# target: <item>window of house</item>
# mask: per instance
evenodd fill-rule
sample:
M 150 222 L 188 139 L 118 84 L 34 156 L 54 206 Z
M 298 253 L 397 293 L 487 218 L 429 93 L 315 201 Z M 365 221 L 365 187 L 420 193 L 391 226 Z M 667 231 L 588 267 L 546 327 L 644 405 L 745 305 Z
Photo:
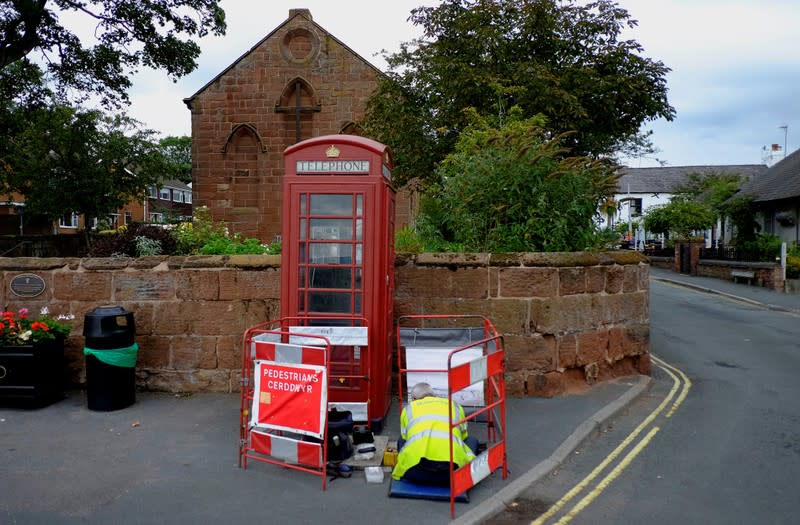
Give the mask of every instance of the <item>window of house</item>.
M 73 212 L 73 213 L 62 216 L 59 220 L 59 226 L 66 228 L 78 228 L 78 218 L 77 214 Z
M 124 211 L 124 224 L 127 225 L 131 224 L 133 221 L 132 216 L 132 212 L 128 211 Z
M 183 202 L 183 192 L 178 190 L 173 190 L 173 194 L 172 198 L 173 202 L 179 202 L 177 203 Z
M 192 202 L 192 195 L 191 191 L 187 191 L 185 192 L 184 193 L 184 203 L 191 204 Z
M 631 216 L 636 217 L 640 216 L 642 213 L 642 198 L 635 198 L 630 200 L 631 212 Z
M 150 197 L 155 199 L 158 198 L 159 194 L 158 188 L 154 185 L 150 187 L 149 195 Z
M 163 214 L 161 213 L 150 213 L 150 222 L 155 223 L 162 223 L 164 219 Z
M 170 200 L 170 190 L 167 188 L 162 188 L 160 191 L 160 199 L 165 200 Z

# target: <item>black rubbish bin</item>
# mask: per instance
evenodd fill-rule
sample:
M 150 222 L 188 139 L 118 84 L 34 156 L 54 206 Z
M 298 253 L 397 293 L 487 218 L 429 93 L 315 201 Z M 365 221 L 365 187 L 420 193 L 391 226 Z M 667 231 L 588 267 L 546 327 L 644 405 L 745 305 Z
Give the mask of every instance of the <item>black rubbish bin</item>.
M 105 306 L 96 308 L 85 315 L 83 334 L 85 338 L 84 353 L 86 357 L 86 381 L 88 409 L 98 411 L 111 411 L 125 408 L 135 402 L 135 367 L 138 347 L 134 341 L 136 329 L 133 314 L 118 306 Z

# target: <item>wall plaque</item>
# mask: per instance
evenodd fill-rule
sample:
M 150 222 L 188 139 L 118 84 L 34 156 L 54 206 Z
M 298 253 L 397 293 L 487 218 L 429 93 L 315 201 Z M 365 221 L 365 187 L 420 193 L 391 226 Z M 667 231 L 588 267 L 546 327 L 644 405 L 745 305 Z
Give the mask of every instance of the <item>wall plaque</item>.
M 23 297 L 35 297 L 41 294 L 45 289 L 45 281 L 38 275 L 26 273 L 18 275 L 12 278 L 10 282 L 10 289 L 16 296 Z

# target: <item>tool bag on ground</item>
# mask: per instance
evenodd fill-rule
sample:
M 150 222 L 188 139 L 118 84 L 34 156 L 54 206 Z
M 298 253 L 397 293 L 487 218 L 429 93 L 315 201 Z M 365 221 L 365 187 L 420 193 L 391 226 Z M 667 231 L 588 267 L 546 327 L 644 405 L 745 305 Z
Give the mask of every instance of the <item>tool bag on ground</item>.
M 340 431 L 337 431 L 328 433 L 328 461 L 342 461 L 351 457 L 353 453 L 353 447 L 349 436 L 346 432 Z

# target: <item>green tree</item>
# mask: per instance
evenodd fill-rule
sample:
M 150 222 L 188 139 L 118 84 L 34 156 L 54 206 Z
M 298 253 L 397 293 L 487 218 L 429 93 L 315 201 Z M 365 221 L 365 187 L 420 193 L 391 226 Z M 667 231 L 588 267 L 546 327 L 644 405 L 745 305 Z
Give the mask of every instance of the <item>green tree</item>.
M 724 222 L 729 221 L 734 226 L 736 234 L 733 244 L 743 245 L 757 240 L 758 232 L 760 228 L 756 219 L 756 211 L 752 204 L 753 197 L 749 196 L 741 196 L 737 194 L 744 180 L 739 173 L 722 171 L 706 173 L 690 173 L 685 182 L 675 187 L 675 192 L 685 199 L 691 199 L 707 205 L 712 209 L 716 216 Z
M 165 162 L 154 139 L 154 132 L 139 129 L 136 121 L 123 116 L 107 116 L 98 111 L 87 111 L 59 105 L 55 105 L 24 114 L 29 124 L 13 137 L 4 159 L 5 171 L 1 180 L 5 193 L 18 192 L 25 197 L 26 211 L 53 219 L 74 212 L 82 214 L 88 219 L 104 216 L 134 199 L 141 199 L 146 195 L 147 189 L 159 179 L 165 168 Z
M 410 21 L 423 29 L 421 38 L 402 44 L 400 52 L 386 56 L 390 71 L 369 102 L 365 128 L 374 137 L 392 146 L 397 166 L 395 174 L 400 182 L 414 176 L 429 177 L 438 162 L 452 151 L 460 132 L 469 124 L 464 109 L 473 107 L 481 115 L 503 118 L 511 106 L 519 106 L 526 117 L 543 114 L 552 136 L 574 131 L 563 142 L 577 155 L 599 156 L 612 154 L 626 147 L 650 149 L 653 145 L 638 131 L 644 122 L 662 117 L 671 121 L 675 111 L 667 102 L 666 74 L 670 71 L 663 63 L 642 57 L 642 47 L 635 41 L 621 39 L 622 30 L 637 23 L 611 0 L 599 0 L 588 3 L 569 0 L 444 0 L 436 7 L 422 7 L 412 10 Z
M 597 240 L 594 218 L 600 201 L 614 193 L 616 185 L 616 166 L 608 161 L 599 161 L 581 156 L 569 156 L 563 144 L 569 137 L 559 136 L 551 138 L 541 126 L 543 119 L 539 117 L 517 120 L 514 107 L 502 128 L 496 128 L 473 113 L 473 124 L 462 133 L 454 151 L 442 163 L 437 174 L 441 183 L 428 191 L 438 202 L 444 222 L 439 229 L 466 251 L 510 252 L 515 251 L 575 251 L 594 247 Z
M 97 94 L 104 103 L 113 104 L 127 101 L 127 91 L 131 85 L 131 72 L 142 66 L 165 70 L 174 80 L 196 69 L 200 48 L 190 37 L 202 37 L 208 34 L 223 35 L 226 29 L 224 13 L 217 0 L 149 0 L 145 2 L 122 2 L 115 0 L 20 0 L 2 3 L 0 10 L 0 70 L 21 61 L 27 66 L 32 65 L 31 52 L 39 51 L 38 62 L 46 64 L 48 74 L 60 91 L 71 90 L 82 98 Z M 67 27 L 66 20 L 74 21 L 73 28 Z M 76 32 L 77 27 L 88 33 Z
M 733 172 L 714 171 L 705 173 L 689 173 L 683 183 L 677 185 L 673 188 L 674 193 L 684 195 L 695 200 L 707 203 L 719 215 L 723 217 L 727 201 L 737 193 L 743 181 L 742 176 Z
M 716 219 L 716 214 L 709 204 L 678 196 L 672 199 L 668 204 L 653 207 L 647 210 L 644 215 L 644 224 L 646 229 L 651 232 L 669 235 L 674 232 L 680 239 L 689 239 L 693 232 L 706 229 L 712 226 Z
M 169 136 L 159 140 L 159 148 L 164 156 L 167 163 L 167 172 L 163 175 L 167 178 L 175 179 L 188 184 L 192 182 L 191 136 Z
M 30 123 L 28 116 L 52 103 L 55 95 L 45 86 L 43 72 L 37 66 L 26 64 L 21 61 L 0 70 L 0 181 L 4 180 L 4 175 L 10 172 L 11 167 L 8 163 L 8 154 L 14 151 L 13 137 L 28 127 Z
M 730 220 L 736 231 L 736 236 L 733 243 L 738 246 L 742 246 L 746 243 L 755 241 L 760 230 L 760 226 L 756 218 L 756 210 L 752 203 L 753 196 L 735 196 L 730 199 L 725 201 L 721 209 L 721 213 Z

